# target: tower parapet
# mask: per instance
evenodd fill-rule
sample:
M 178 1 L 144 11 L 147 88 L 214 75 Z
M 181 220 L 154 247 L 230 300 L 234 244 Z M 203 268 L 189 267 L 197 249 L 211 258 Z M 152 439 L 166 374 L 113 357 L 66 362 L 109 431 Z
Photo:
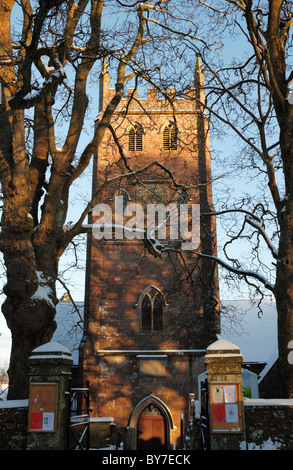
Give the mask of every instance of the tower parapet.
M 137 109 L 147 109 L 151 108 L 163 110 L 164 109 L 189 112 L 199 112 L 199 106 L 196 102 L 196 98 L 203 102 L 205 101 L 204 92 L 204 75 L 199 57 L 198 55 L 196 65 L 193 86 L 187 88 L 178 94 L 175 87 L 169 88 L 165 90 L 160 90 L 155 87 L 147 87 L 147 98 L 139 98 L 139 105 L 138 102 L 138 88 L 128 88 L 121 102 L 116 111 L 117 114 L 124 108 L 127 102 L 128 110 Z M 101 71 L 100 78 L 99 111 L 103 111 L 115 94 L 115 89 L 110 87 L 110 76 L 106 60 L 104 60 L 103 66 Z

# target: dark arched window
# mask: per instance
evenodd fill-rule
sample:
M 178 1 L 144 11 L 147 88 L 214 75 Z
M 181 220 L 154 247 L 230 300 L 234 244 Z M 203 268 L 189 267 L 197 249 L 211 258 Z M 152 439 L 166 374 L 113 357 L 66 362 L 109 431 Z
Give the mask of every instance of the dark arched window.
M 141 126 L 137 124 L 136 125 L 131 127 L 129 131 L 129 135 L 128 150 L 131 151 L 142 151 L 143 147 L 143 143 L 142 138 L 143 130 Z
M 163 311 L 165 303 L 164 298 L 162 294 L 158 289 L 153 286 L 149 286 L 141 295 L 140 301 L 141 325 L 141 329 L 145 331 L 154 331 L 163 329 Z
M 177 131 L 174 123 L 169 123 L 169 125 L 166 125 L 163 130 L 163 149 L 166 150 L 173 150 L 177 149 Z

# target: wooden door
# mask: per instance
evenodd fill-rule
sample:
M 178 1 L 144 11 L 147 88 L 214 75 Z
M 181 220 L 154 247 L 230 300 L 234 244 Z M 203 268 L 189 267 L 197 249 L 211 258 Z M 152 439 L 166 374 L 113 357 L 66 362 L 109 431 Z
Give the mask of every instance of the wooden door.
M 165 449 L 165 423 L 164 418 L 158 409 L 158 408 L 152 405 L 145 408 L 141 414 L 138 420 L 137 425 L 137 450 L 158 450 Z

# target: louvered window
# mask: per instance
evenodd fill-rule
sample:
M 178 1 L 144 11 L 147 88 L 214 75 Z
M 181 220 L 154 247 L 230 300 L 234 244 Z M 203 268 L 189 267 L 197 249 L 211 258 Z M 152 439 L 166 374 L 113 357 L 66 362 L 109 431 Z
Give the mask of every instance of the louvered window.
M 130 129 L 129 134 L 129 145 L 128 147 L 129 151 L 142 151 L 143 145 L 142 138 L 142 134 L 143 134 L 141 126 L 137 125 L 136 125 Z
M 153 287 L 151 287 L 144 292 L 141 304 L 141 326 L 142 330 L 147 331 L 155 331 L 163 329 L 163 317 L 164 299 L 160 291 Z
M 176 150 L 177 148 L 177 135 L 176 128 L 174 124 L 171 123 L 163 129 L 163 149 L 166 150 Z

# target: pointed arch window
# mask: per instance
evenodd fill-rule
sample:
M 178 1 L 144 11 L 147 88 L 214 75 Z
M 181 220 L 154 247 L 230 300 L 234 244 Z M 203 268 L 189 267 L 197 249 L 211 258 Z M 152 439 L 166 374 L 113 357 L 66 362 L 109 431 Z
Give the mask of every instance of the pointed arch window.
M 129 133 L 128 150 L 131 151 L 142 151 L 143 147 L 143 139 L 142 134 L 143 136 L 143 129 L 141 125 L 137 124 L 130 128 Z
M 141 321 L 141 331 L 156 331 L 163 330 L 163 312 L 165 304 L 164 298 L 161 292 L 154 286 L 150 286 L 142 292 L 139 301 Z
M 177 148 L 177 132 L 175 124 L 170 122 L 169 124 L 164 127 L 163 132 L 163 150 L 176 150 Z

